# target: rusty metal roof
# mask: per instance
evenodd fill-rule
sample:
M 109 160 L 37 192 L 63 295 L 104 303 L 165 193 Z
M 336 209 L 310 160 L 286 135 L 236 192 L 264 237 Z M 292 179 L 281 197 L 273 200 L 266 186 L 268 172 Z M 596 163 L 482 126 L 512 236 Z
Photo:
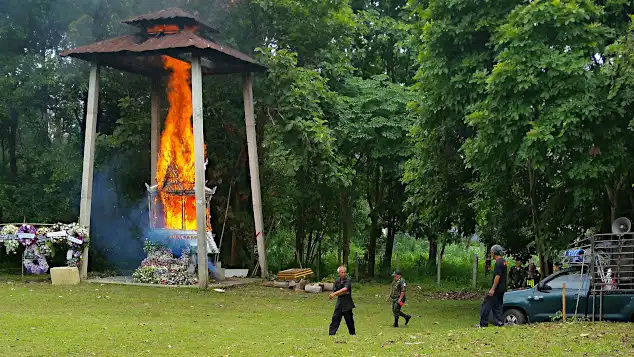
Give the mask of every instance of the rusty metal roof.
M 189 25 L 198 25 L 210 32 L 218 32 L 218 30 L 200 21 L 197 13 L 192 14 L 176 7 L 173 7 L 152 13 L 140 15 L 136 17 L 123 21 L 122 23 L 140 27 L 156 24 L 164 24 L 168 22 L 174 22 Z
M 232 48 L 202 37 L 191 31 L 184 30 L 174 34 L 153 36 L 144 34 L 126 35 L 94 43 L 62 52 L 61 56 L 67 56 L 100 63 L 108 66 L 130 72 L 148 75 L 164 74 L 162 62 L 151 58 L 162 55 L 168 55 L 183 59 L 186 54 L 192 54 L 206 58 L 202 63 L 204 74 L 221 74 L 260 71 L 266 70 L 263 66 L 247 55 Z

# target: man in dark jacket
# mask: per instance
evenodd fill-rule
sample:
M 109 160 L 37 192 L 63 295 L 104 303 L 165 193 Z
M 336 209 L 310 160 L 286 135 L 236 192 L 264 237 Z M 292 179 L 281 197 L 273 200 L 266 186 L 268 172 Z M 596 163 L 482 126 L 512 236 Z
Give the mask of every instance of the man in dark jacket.
M 515 289 L 519 289 L 524 287 L 526 276 L 526 271 L 522 264 L 521 260 L 518 257 L 516 260 L 516 265 L 510 268 L 508 276 L 509 287 L 511 290 Z
M 502 256 L 504 252 L 504 248 L 499 245 L 494 245 L 489 252 L 495 261 L 495 265 L 493 271 L 493 277 L 492 286 L 484 300 L 481 306 L 481 313 L 480 322 L 477 327 L 488 327 L 489 315 L 492 310 L 493 313 L 494 321 L 494 325 L 498 326 L 502 326 L 504 323 L 502 319 L 503 305 L 503 297 L 506 290 L 507 270 L 506 261 Z
M 335 297 L 337 297 L 336 305 L 333 314 L 331 323 L 329 329 L 329 335 L 335 335 L 340 325 L 343 316 L 344 317 L 350 335 L 356 335 L 352 310 L 355 306 L 352 299 L 352 288 L 351 279 L 346 274 L 346 267 L 341 265 L 338 269 L 339 278 L 334 282 L 334 292 L 329 295 L 329 299 L 331 300 Z

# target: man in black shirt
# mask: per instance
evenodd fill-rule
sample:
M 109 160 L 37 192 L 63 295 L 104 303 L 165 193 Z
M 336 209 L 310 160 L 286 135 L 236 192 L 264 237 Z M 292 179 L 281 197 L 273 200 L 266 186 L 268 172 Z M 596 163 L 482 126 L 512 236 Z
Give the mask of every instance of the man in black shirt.
M 492 286 L 484 300 L 481 306 L 481 315 L 478 327 L 487 327 L 488 325 L 490 312 L 493 311 L 494 325 L 501 326 L 505 323 L 502 321 L 503 303 L 503 297 L 506 290 L 507 270 L 506 261 L 502 256 L 505 250 L 499 245 L 494 245 L 489 252 L 495 261 Z
M 355 335 L 355 329 L 352 309 L 355 308 L 352 298 L 352 288 L 351 279 L 346 274 L 346 267 L 341 265 L 338 269 L 339 278 L 334 282 L 334 292 L 329 295 L 329 299 L 331 300 L 335 297 L 337 297 L 336 305 L 333 313 L 332 320 L 329 329 L 329 335 L 335 335 L 340 325 L 343 316 L 344 317 L 350 335 Z

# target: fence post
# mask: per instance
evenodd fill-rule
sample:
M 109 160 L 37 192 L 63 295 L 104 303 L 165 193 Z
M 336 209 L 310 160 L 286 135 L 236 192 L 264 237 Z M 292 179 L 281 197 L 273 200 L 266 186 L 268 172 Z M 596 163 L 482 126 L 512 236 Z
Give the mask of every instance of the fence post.
M 318 243 L 318 250 L 317 267 L 316 272 L 318 282 L 320 279 L 320 273 L 321 257 L 322 259 L 321 252 L 321 239 Z
M 359 280 L 359 260 L 358 253 L 355 252 L 355 281 L 358 282 Z
M 563 321 L 566 322 L 566 314 L 566 285 L 564 282 L 562 285 L 562 313 Z
M 441 253 L 439 249 L 437 252 L 437 284 L 440 285 L 441 275 Z
M 473 260 L 472 275 L 472 287 L 475 289 L 477 285 L 477 279 L 478 259 L 478 254 L 476 253 L 475 252 Z

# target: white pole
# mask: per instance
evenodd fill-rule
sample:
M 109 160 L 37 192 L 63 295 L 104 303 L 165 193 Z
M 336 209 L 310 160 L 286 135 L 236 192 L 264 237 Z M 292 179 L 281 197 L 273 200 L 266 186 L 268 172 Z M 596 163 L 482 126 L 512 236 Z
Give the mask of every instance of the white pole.
M 441 265 L 442 261 L 441 260 L 441 250 L 437 249 L 437 284 L 440 285 L 441 279 Z
M 478 256 L 476 252 L 474 255 L 473 261 L 472 272 L 472 287 L 475 288 L 476 288 L 477 284 L 477 276 L 478 260 Z
M 99 84 L 99 68 L 97 64 L 93 63 L 90 68 L 88 98 L 87 103 L 84 151 L 81 195 L 80 208 L 79 224 L 85 226 L 89 229 L 90 225 L 91 208 L 95 145 L 98 108 Z M 85 247 L 82 254 L 80 277 L 83 279 L 87 279 L 88 261 L 88 247 Z
M 199 285 L 201 289 L 206 289 L 208 284 L 208 274 L 206 244 L 206 210 L 205 187 L 204 141 L 203 122 L 202 99 L 202 74 L 200 58 L 193 55 L 191 64 L 192 78 L 192 96 L 194 143 L 195 169 L 195 190 L 196 212 L 197 242 L 198 268 L 198 273 Z
M 243 79 L 243 90 L 246 130 L 250 173 L 253 209 L 256 238 L 261 274 L 262 278 L 268 278 L 268 267 L 266 253 L 262 209 L 259 172 L 257 146 L 254 115 L 254 108 L 252 87 L 253 81 L 252 73 L 245 73 Z
M 152 79 L 151 90 L 151 181 L 150 186 L 157 184 L 156 179 L 157 163 L 159 146 L 160 130 L 160 120 L 161 90 L 161 82 L 160 78 L 156 77 Z

